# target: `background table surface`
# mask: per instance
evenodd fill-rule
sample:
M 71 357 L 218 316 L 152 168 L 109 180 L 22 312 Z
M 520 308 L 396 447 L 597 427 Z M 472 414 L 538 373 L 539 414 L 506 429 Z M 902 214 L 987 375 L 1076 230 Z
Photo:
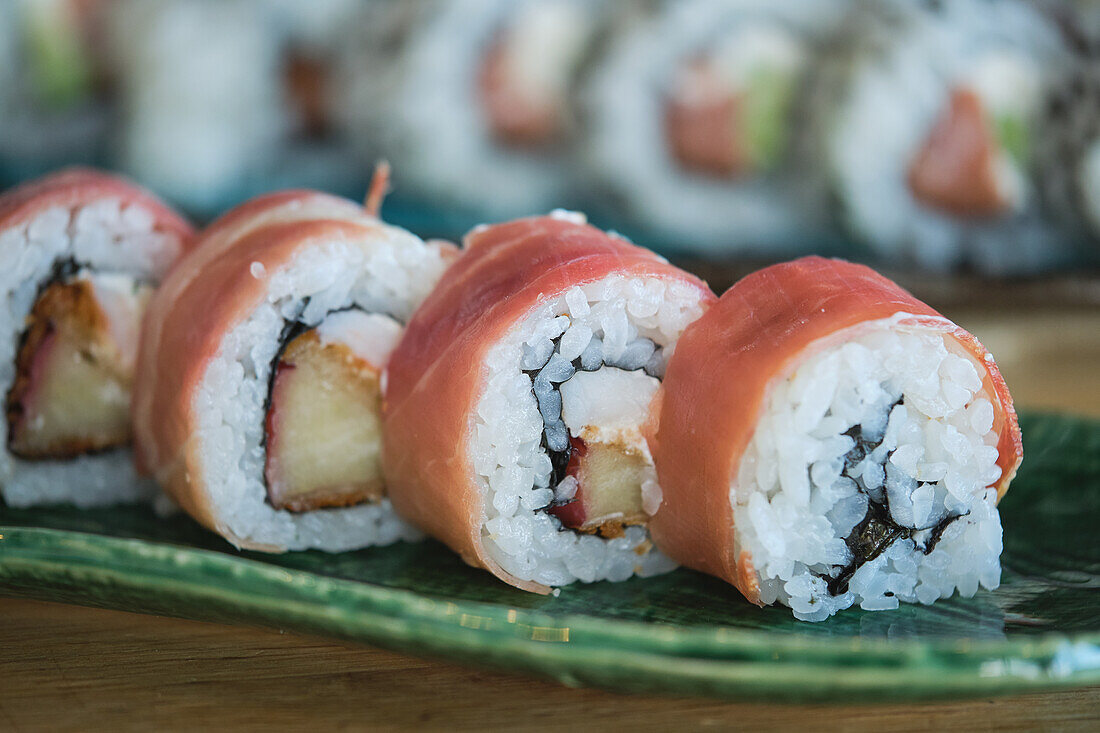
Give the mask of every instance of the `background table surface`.
M 270 728 L 447 727 L 629 727 L 743 726 L 753 729 L 786 728 L 808 723 L 823 729 L 898 730 L 947 728 L 1021 730 L 1042 728 L 1096 730 L 1100 725 L 1100 688 L 949 703 L 843 706 L 812 706 L 620 695 L 597 690 L 573 690 L 542 680 L 496 673 L 301 635 L 27 601 L 0 599 L 0 730 L 59 730 L 233 727 L 239 729 Z M 1031 289 L 1026 297 L 1009 289 L 994 297 L 938 298 L 916 291 L 956 321 L 976 334 L 996 356 L 1019 407 L 1061 410 L 1100 417 L 1100 291 L 1087 283 L 1070 298 L 1050 298 L 1045 288 Z

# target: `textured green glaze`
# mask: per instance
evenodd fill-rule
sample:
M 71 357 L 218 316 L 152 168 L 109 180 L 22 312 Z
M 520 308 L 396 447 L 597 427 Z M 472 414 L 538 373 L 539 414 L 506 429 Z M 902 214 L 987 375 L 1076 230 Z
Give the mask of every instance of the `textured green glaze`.
M 0 511 L 0 593 L 225 622 L 259 624 L 332 635 L 414 653 L 437 655 L 470 663 L 541 674 L 564 682 L 629 690 L 775 699 L 864 700 L 965 696 L 1100 683 L 1100 546 L 1095 529 L 1100 520 L 1100 422 L 1064 417 L 1036 416 L 1023 419 L 1027 460 L 1001 507 L 1005 533 L 1003 585 L 997 591 L 883 612 L 848 611 L 820 624 L 799 623 L 783 608 L 757 609 L 724 583 L 684 569 L 655 579 L 567 587 L 557 598 L 524 594 L 464 565 L 437 543 L 401 544 L 339 555 L 305 552 L 274 556 L 236 551 L 181 516 L 162 520 L 139 506 L 81 512 L 68 507 Z

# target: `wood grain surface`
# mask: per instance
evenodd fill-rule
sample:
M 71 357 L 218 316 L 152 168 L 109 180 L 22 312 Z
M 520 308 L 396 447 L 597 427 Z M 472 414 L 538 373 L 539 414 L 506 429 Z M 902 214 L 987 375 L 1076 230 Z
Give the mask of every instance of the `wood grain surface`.
M 973 701 L 914 705 L 814 706 L 732 703 L 703 699 L 626 696 L 595 690 L 576 690 L 540 680 L 494 673 L 306 636 L 27 601 L 0 599 L 0 730 L 302 729 L 421 728 L 446 729 L 521 728 L 678 729 L 692 727 L 846 730 L 873 731 L 938 730 L 1100 730 L 1100 688 Z M 1046 307 L 1000 301 L 980 306 L 942 306 L 944 313 L 978 335 L 994 353 L 1019 406 L 1100 415 L 1100 308 L 1096 304 Z
M 582 727 L 643 730 L 719 726 L 751 729 L 790 729 L 811 722 L 822 730 L 898 731 L 913 730 L 1012 730 L 1096 728 L 1100 688 L 976 701 L 914 705 L 858 706 L 814 706 L 731 703 L 702 699 L 625 696 L 596 690 L 574 690 L 547 682 L 488 672 L 325 640 L 268 631 L 8 599 L 0 605 L 3 651 L 0 661 L 0 727 L 12 730 L 189 729 L 288 729 L 429 728 L 468 729 L 527 727 L 568 731 Z

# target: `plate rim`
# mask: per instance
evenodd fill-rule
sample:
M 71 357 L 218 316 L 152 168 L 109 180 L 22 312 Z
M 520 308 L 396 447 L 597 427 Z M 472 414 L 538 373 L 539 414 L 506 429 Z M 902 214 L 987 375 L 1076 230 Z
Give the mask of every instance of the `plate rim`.
M 575 612 L 559 616 L 483 601 L 443 599 L 409 590 L 323 575 L 220 552 L 181 545 L 59 529 L 0 525 L 0 595 L 15 595 L 136 610 L 125 594 L 136 594 L 146 599 L 138 611 L 203 619 L 201 615 L 173 613 L 167 604 L 174 597 L 221 603 L 211 608 L 231 608 L 230 623 L 253 623 L 350 639 L 409 653 L 421 653 L 511 671 L 530 672 L 571 685 L 587 684 L 624 691 L 830 701 L 951 698 L 1100 684 L 1100 665 L 1073 666 L 1073 649 L 1085 644 L 1085 654 L 1100 654 L 1100 632 L 1052 633 L 1000 640 L 946 639 L 899 640 L 809 636 L 726 626 L 684 627 L 666 623 L 603 619 Z M 105 594 L 98 604 L 88 604 L 89 587 Z

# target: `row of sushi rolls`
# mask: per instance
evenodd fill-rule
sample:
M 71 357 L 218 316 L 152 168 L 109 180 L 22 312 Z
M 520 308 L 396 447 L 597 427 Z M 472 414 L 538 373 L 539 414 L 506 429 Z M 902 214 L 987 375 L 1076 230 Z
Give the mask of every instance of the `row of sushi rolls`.
M 338 121 L 316 97 L 301 124 L 360 132 L 364 157 L 384 151 L 400 184 L 486 213 L 457 245 L 386 223 L 381 216 L 391 168 L 381 163 L 360 201 L 304 187 L 254 195 L 201 227 L 130 179 L 88 167 L 56 169 L 0 195 L 0 383 L 5 403 L 0 494 L 9 508 L 68 502 L 82 508 L 144 501 L 179 508 L 238 548 L 262 552 L 351 550 L 434 537 L 467 562 L 524 591 L 558 594 L 565 585 L 657 575 L 681 565 L 720 577 L 757 605 L 783 604 L 800 620 L 821 621 L 844 609 L 885 610 L 998 587 L 1003 536 L 997 507 L 1022 459 L 1022 440 L 1011 397 L 992 356 L 975 337 L 871 268 L 808 255 L 747 274 L 719 298 L 702 280 L 574 211 L 575 168 L 591 167 L 614 197 L 651 227 L 708 247 L 744 247 L 813 237 L 821 223 L 792 199 L 801 185 L 829 184 L 830 209 L 881 252 L 938 266 L 961 258 L 987 268 L 1041 266 L 1064 241 L 1053 234 L 1067 219 L 1100 224 L 1100 117 L 1080 109 L 1093 93 L 1072 70 L 1087 57 L 1087 12 L 1015 1 L 876 2 L 456 2 L 271 4 L 294 17 L 295 75 L 319 75 L 349 101 Z M 129 34 L 115 47 L 132 66 L 121 82 L 124 168 L 171 200 L 194 204 L 240 171 L 278 156 L 279 47 L 267 34 L 220 36 L 225 18 L 254 13 L 263 2 L 118 2 L 22 3 L 45 14 L 104 6 L 102 31 Z M 78 32 L 58 39 L 53 23 L 37 63 L 58 66 L 37 82 L 80 85 Z M 795 163 L 809 119 L 818 167 Z M 63 149 L 72 120 L 37 120 Z M 194 69 L 178 59 L 196 51 L 196 40 L 219 51 Z M 1057 180 L 1063 207 L 1054 212 L 1041 194 Z M 1057 105 L 1043 101 L 1063 82 L 1074 92 Z M 358 38 L 351 51 L 329 40 L 340 30 Z M 29 75 L 0 93 L 30 94 Z M 186 73 L 166 99 L 164 77 Z M 342 80 L 348 64 L 366 71 Z
M 1 386 L 5 402 L 0 494 L 9 508 L 68 502 L 82 508 L 143 501 L 183 510 L 236 547 L 268 553 L 310 549 L 339 552 L 430 536 L 511 586 L 551 594 L 574 582 L 618 581 L 670 571 L 680 564 L 721 577 L 755 604 L 785 603 L 800 620 L 822 620 L 851 605 L 875 611 L 999 586 L 1002 539 L 998 505 L 1022 459 L 1021 435 L 1010 395 L 993 358 L 975 337 L 867 266 L 812 255 L 762 268 L 717 297 L 703 281 L 621 236 L 590 225 L 583 214 L 565 210 L 475 226 L 458 246 L 385 223 L 380 215 L 390 172 L 380 164 L 363 203 L 310 189 L 281 190 L 251 198 L 200 230 L 134 182 L 95 169 L 67 167 L 0 195 Z
M 122 170 L 184 210 L 207 217 L 279 181 L 349 193 L 365 186 L 374 160 L 386 157 L 400 173 L 400 195 L 496 221 L 565 206 L 668 249 L 712 257 L 789 257 L 836 244 L 887 265 L 1015 276 L 1100 258 L 1100 4 L 1086 0 L 631 0 L 88 0 L 12 0 L 0 8 L 0 171 L 11 179 L 77 162 Z

